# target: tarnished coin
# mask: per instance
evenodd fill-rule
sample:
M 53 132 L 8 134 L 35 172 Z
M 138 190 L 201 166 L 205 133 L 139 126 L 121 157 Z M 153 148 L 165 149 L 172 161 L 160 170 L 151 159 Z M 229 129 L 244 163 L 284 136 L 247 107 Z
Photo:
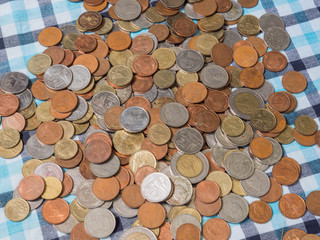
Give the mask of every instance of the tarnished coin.
M 271 28 L 274 27 L 278 27 L 284 29 L 285 29 L 285 26 L 283 21 L 278 15 L 271 13 L 265 13 L 260 17 L 259 22 L 260 28 L 265 32 Z
M 21 221 L 27 217 L 29 213 L 30 209 L 30 207 L 26 200 L 25 200 L 21 198 L 14 198 L 7 202 L 6 206 L 5 204 L 4 212 L 5 214 L 8 219 L 15 222 Z
M 244 179 L 246 179 L 252 176 L 254 172 L 254 165 L 252 159 L 246 154 L 242 152 L 238 151 L 234 151 L 234 152 L 227 153 L 225 158 L 224 161 L 225 168 L 229 175 L 234 178 L 239 180 Z
M 84 29 L 85 30 L 91 30 L 96 29 L 101 25 L 103 17 L 97 12 L 91 11 L 87 11 L 89 12 L 85 12 L 80 15 L 77 21 L 80 27 Z
M 5 92 L 13 94 L 17 94 L 22 92 L 27 88 L 29 81 L 28 77 L 24 74 L 19 72 L 10 72 L 5 74 L 4 74 L 0 80 L 0 89 Z
M 161 202 L 168 198 L 171 192 L 172 186 L 172 184 L 170 180 L 165 174 L 161 173 L 152 173 L 147 176 L 146 176 L 142 182 L 141 187 L 141 192 L 145 199 L 151 202 Z
M 185 50 L 177 55 L 177 57 L 176 61 L 179 68 L 186 72 L 191 72 L 189 73 L 198 72 L 203 67 L 204 63 L 204 59 L 202 55 L 197 51 L 193 50 Z
M 229 193 L 229 194 L 223 197 L 222 200 L 222 207 L 218 215 L 220 217 L 226 221 L 232 223 L 237 223 L 241 222 L 248 216 L 249 212 L 249 205 L 247 201 L 244 198 L 233 193 Z
M 247 178 L 249 179 L 241 180 L 241 185 L 246 193 L 250 196 L 257 197 L 263 196 L 264 195 L 269 191 L 270 187 L 270 180 L 268 176 L 263 172 L 259 170 L 255 169 L 254 173 L 251 177 Z
M 225 30 L 224 32 L 224 36 L 223 43 L 227 44 L 230 48 L 233 48 L 234 44 L 237 42 L 242 40 L 242 38 L 240 34 L 235 31 L 231 30 Z
M 294 123 L 295 127 L 296 130 L 303 135 L 309 136 L 315 134 L 318 129 L 317 123 L 316 123 L 314 119 L 309 116 L 305 115 L 301 115 L 296 118 Z
M 114 10 L 116 15 L 121 19 L 127 21 L 133 20 L 137 18 L 140 15 L 141 11 L 141 5 L 135 0 L 118 0 L 114 6 Z
M 39 142 L 39 141 L 36 136 L 37 135 L 32 135 L 28 140 L 26 144 L 26 149 L 27 151 L 30 156 L 36 159 L 44 159 L 48 158 L 53 154 L 54 150 L 54 146 L 52 145 L 45 145 Z
M 131 208 L 126 205 L 123 201 L 121 195 L 120 193 L 114 201 L 113 204 L 113 208 L 116 213 L 122 217 L 127 218 L 131 218 L 136 217 L 138 213 L 138 209 Z
M 111 92 L 104 91 L 97 94 L 93 97 L 91 101 L 91 105 L 93 110 L 97 115 L 104 116 L 105 113 L 108 108 L 115 106 L 120 106 L 120 102 L 119 98 L 115 94 Z
M 37 54 L 30 58 L 30 59 L 28 62 L 27 69 L 28 67 L 29 72 L 33 73 L 34 74 L 42 74 L 52 65 L 52 61 L 51 57 L 46 54 Z
M 284 50 L 289 47 L 290 41 L 290 37 L 288 33 L 282 28 L 278 27 L 272 27 L 267 29 L 264 35 L 264 39 L 267 45 L 273 50 L 279 51 Z
M 265 132 L 269 131 L 275 128 L 276 124 L 276 118 L 272 112 L 266 109 L 256 109 L 251 113 L 251 117 L 250 120 L 253 126 L 258 130 Z
M 50 67 L 45 71 L 44 76 L 44 81 L 47 87 L 53 90 L 61 90 L 69 86 L 72 81 L 73 77 L 72 71 L 67 67 L 61 64 L 57 64 Z
M 55 144 L 54 148 L 54 152 L 56 156 L 62 159 L 67 160 L 73 158 L 77 153 L 79 148 L 78 144 L 74 141 L 70 139 L 61 139 Z
M 135 133 L 143 131 L 148 125 L 150 120 L 149 115 L 147 111 L 141 107 L 134 106 L 132 107 L 126 108 L 121 114 L 120 118 L 120 122 L 123 128 L 127 131 L 133 133 Z
M 95 176 L 103 178 L 107 178 L 115 175 L 118 171 L 120 167 L 120 161 L 118 157 L 116 155 L 112 154 L 106 162 L 100 164 L 96 163 L 90 162 L 90 170 Z
M 192 154 L 196 153 L 200 151 L 203 145 L 203 138 L 200 132 L 197 130 L 193 128 L 183 128 L 179 130 L 175 133 L 174 140 L 173 140 L 178 150 L 179 150 L 184 153 L 188 154 Z
M 174 103 L 168 103 L 163 106 L 160 111 L 160 117 L 163 122 L 169 126 L 174 127 L 180 127 L 184 125 L 188 121 L 189 117 L 189 113 L 188 111 L 182 104 L 176 103 L 172 102 Z
M 40 165 L 34 170 L 34 174 L 41 176 L 42 178 L 51 177 L 57 178 L 61 183 L 63 180 L 63 173 L 61 167 L 55 163 L 47 162 L 44 163 Z

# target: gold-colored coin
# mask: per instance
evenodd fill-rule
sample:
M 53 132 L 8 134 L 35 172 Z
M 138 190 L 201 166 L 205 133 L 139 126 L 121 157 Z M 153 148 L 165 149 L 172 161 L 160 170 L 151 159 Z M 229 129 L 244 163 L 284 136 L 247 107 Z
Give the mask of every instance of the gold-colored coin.
M 70 205 L 70 213 L 75 217 L 77 221 L 82 222 L 83 222 L 86 216 L 89 211 L 89 209 L 85 208 L 80 205 L 76 199 L 74 199 Z
M 295 120 L 294 125 L 296 130 L 303 135 L 308 136 L 313 135 L 318 130 L 318 126 L 314 119 L 309 116 L 305 115 L 299 115 Z
M 42 193 L 41 197 L 44 199 L 49 200 L 57 198 L 61 193 L 62 191 L 62 183 L 57 178 L 49 176 L 44 178 L 45 186 L 44 192 Z
M 57 163 L 54 156 L 50 156 L 49 158 L 43 159 L 40 161 L 43 163 L 48 162 Z
M 222 28 L 224 24 L 224 20 L 223 16 L 217 13 L 211 16 L 200 19 L 198 23 L 199 27 L 203 30 L 210 32 L 216 31 Z
M 33 116 L 27 119 L 26 120 L 26 124 L 24 130 L 28 131 L 36 129 L 41 123 L 41 122 L 37 117 L 35 113 Z
M 169 222 L 172 222 L 173 220 L 179 213 L 181 211 L 185 208 L 187 207 L 183 205 L 181 206 L 175 206 L 172 208 L 170 210 L 168 214 L 168 218 Z
M 277 121 L 276 123 L 276 118 L 274 114 L 270 111 L 266 109 L 260 108 L 261 109 L 257 109 L 251 113 L 250 118 L 250 120 L 252 124 L 257 130 L 265 132 L 270 131 L 275 128 Z
M 98 29 L 94 31 L 95 34 L 102 35 L 107 34 L 112 30 L 113 26 L 113 22 L 108 18 L 103 18 L 102 24 L 101 25 Z
M 27 119 L 31 117 L 35 114 L 36 109 L 36 105 L 34 101 L 32 101 L 32 103 L 26 108 L 22 110 L 18 111 L 21 115 L 23 115 L 24 118 Z
M 174 85 L 175 81 L 175 73 L 169 70 L 160 70 L 156 72 L 153 77 L 154 85 L 155 85 L 159 88 L 169 88 Z
M 166 20 L 166 18 L 158 13 L 155 7 L 150 7 L 145 11 L 147 20 L 149 20 L 149 21 L 154 23 L 158 23 L 162 22 Z
M 237 67 L 233 66 L 228 66 L 230 67 L 225 68 L 229 71 L 231 79 L 230 83 L 231 87 L 237 88 L 241 88 L 243 86 L 241 82 L 240 81 L 240 75 L 241 69 Z
M 54 152 L 56 156 L 62 159 L 67 160 L 72 158 L 77 154 L 78 150 L 78 144 L 74 141 L 70 139 L 61 139 L 55 144 L 54 148 Z
M 41 103 L 37 106 L 35 116 L 36 114 L 37 119 L 41 121 L 41 122 L 52 121 L 55 119 L 51 114 L 50 111 L 51 102 L 47 102 L 49 101 Z
M 78 124 L 89 122 L 88 121 L 92 118 L 93 114 L 93 111 L 90 103 L 88 103 L 88 110 L 85 116 L 78 120 L 72 122 Z
M 208 34 L 203 34 L 198 36 L 195 42 L 195 46 L 196 50 L 200 52 L 201 54 L 206 56 L 210 56 L 212 48 L 215 44 L 219 43 L 218 39 L 212 35 Z M 211 56 L 210 59 L 212 62 Z
M 113 144 L 115 149 L 120 153 L 126 155 L 131 155 L 140 150 L 141 149 L 141 145 L 144 139 L 144 137 L 143 133 L 128 133 L 123 130 L 119 130 L 121 131 L 116 131 L 113 137 Z
M 77 18 L 75 25 L 78 31 L 79 31 L 83 33 L 87 30 L 83 28 L 79 25 L 78 19 Z
M 209 173 L 205 180 L 210 180 L 214 182 L 219 186 L 220 190 L 220 197 L 222 197 L 226 195 L 231 191 L 232 187 L 232 181 L 229 175 L 221 171 L 214 171 L 210 173 Z
M 151 142 L 156 145 L 163 145 L 167 143 L 170 140 L 171 136 L 171 132 L 170 128 L 166 125 L 162 123 L 155 123 L 149 128 L 148 132 L 148 136 Z
M 200 30 L 200 35 L 203 34 L 209 34 L 215 37 L 219 40 L 223 38 L 224 36 L 224 29 L 222 28 L 216 31 L 210 32 L 205 32 Z
M 273 138 L 281 144 L 289 144 L 294 141 L 293 132 L 293 128 L 290 126 L 288 125 L 287 124 L 285 128 L 277 137 Z
M 22 173 L 24 177 L 28 176 L 32 174 L 34 174 L 34 170 L 40 165 L 43 163 L 43 162 L 37 159 L 31 159 L 27 161 L 23 164 L 22 169 Z
M 6 149 L 0 146 L 0 157 L 7 159 L 9 159 L 13 158 L 17 156 L 21 153 L 23 148 L 23 143 L 21 139 L 18 144 L 16 146 L 12 148 Z
M 9 127 L 8 127 L 0 130 L 0 146 L 6 149 L 12 148 L 18 144 L 20 140 L 20 135 L 19 131 L 13 128 Z
M 133 63 L 134 59 L 139 55 L 135 54 L 131 56 L 128 58 L 126 65 L 125 63 L 125 65 L 129 67 L 131 70 L 133 67 Z
M 255 110 L 259 108 L 260 104 L 258 100 L 253 94 L 244 92 L 243 93 L 239 93 L 237 96 L 236 95 L 234 100 L 235 106 L 239 111 L 245 114 L 249 115 Z
M 157 163 L 156 159 L 153 154 L 149 151 L 145 150 L 140 150 L 132 155 L 129 160 L 129 166 L 131 171 L 135 174 L 139 168 L 143 167 L 144 166 L 150 166 L 154 168 L 156 168 Z
M 72 123 L 73 126 L 75 130 L 75 134 L 78 135 L 79 135 L 85 132 L 88 128 L 90 124 L 88 123 L 90 122 L 87 122 L 79 124 L 75 123 Z
M 143 226 L 139 220 L 138 219 L 136 220 L 132 223 L 132 227 L 138 227 Z M 149 229 L 156 235 L 154 236 L 158 237 L 160 232 L 160 228 L 158 227 L 159 228 L 155 228 Z M 135 239 L 134 237 L 133 239 Z
M 68 50 L 74 51 L 78 50 L 75 45 L 75 40 L 81 35 L 76 33 L 75 33 L 72 33 L 65 35 L 62 40 L 62 44 L 65 49 L 70 49 Z
M 235 116 L 227 116 L 223 118 L 221 125 L 221 127 L 224 133 L 229 136 L 234 137 L 239 136 L 244 133 L 245 128 L 245 124 L 244 123 L 239 117 Z
M 79 94 L 85 94 L 89 92 L 93 89 L 95 83 L 95 79 L 92 77 L 89 84 L 86 88 L 83 89 L 78 91 L 74 91 L 74 93 Z
M 199 77 L 197 73 L 189 73 L 182 70 L 179 70 L 176 74 L 176 81 L 180 87 L 182 87 L 188 83 L 191 82 L 197 82 L 199 78 Z
M 239 20 L 237 26 L 238 31 L 243 35 L 247 36 L 251 36 L 256 35 L 260 33 L 259 19 L 255 16 L 251 15 L 243 15 Z
M 112 86 L 108 85 L 97 85 L 94 90 L 93 92 L 93 96 L 103 91 L 108 91 L 113 93 L 116 94 L 116 92 L 114 88 Z
M 115 66 L 110 69 L 107 75 L 108 81 L 112 84 L 119 87 L 124 87 L 128 85 L 132 81 L 133 75 L 132 71 L 129 67 L 122 65 L 117 65 L 119 66 Z
M 111 52 L 109 56 L 109 60 L 113 67 L 114 66 L 122 65 L 126 66 L 128 61 L 133 55 L 133 53 L 128 49 L 121 51 L 111 51 Z
M 212 58 L 209 56 L 205 56 L 204 59 L 205 63 L 209 63 L 213 62 Z
M 158 62 L 158 68 L 161 69 L 168 69 L 174 65 L 176 61 L 176 56 L 173 50 L 166 48 L 159 48 L 152 53 L 152 55 Z
M 241 185 L 240 180 L 239 180 L 232 178 L 231 177 L 232 181 L 232 192 L 236 194 L 241 196 L 245 196 L 247 195 L 243 189 Z
M 95 128 L 99 127 L 98 121 L 97 120 L 97 116 L 94 114 L 93 114 L 89 121 L 89 123 L 93 126 L 98 126 Z
M 118 19 L 117 23 L 120 29 L 126 32 L 137 32 L 143 29 L 139 28 L 141 27 L 136 26 L 129 21 L 119 20 Z
M 71 123 L 67 121 L 59 121 L 58 123 L 63 129 L 63 138 L 61 139 L 70 139 L 74 136 L 75 130 L 75 129 L 72 123 Z
M 186 214 L 191 215 L 197 218 L 200 223 L 201 223 L 202 219 L 200 218 L 202 218 L 200 213 L 195 209 L 190 207 L 187 207 L 185 208 L 178 212 L 179 213 L 175 216 L 183 215 L 181 214 Z
M 46 54 L 35 54 L 28 62 L 27 67 L 29 71 L 30 72 L 34 74 L 42 74 L 52 65 L 52 61 L 51 57 Z
M 12 221 L 16 222 L 21 221 L 27 217 L 30 211 L 30 207 L 28 203 L 28 202 L 21 198 L 14 198 L 7 202 L 7 203 L 4 209 L 4 212 L 7 218 Z
M 203 168 L 203 164 L 200 158 L 197 156 L 193 154 L 184 154 L 178 158 L 176 165 L 176 167 L 179 173 L 183 176 L 189 178 L 193 178 L 197 176 L 202 172 Z

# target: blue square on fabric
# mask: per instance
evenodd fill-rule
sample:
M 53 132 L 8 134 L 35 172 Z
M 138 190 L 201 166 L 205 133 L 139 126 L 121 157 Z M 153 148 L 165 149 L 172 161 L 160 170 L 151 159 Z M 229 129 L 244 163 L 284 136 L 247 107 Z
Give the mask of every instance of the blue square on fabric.
M 306 70 L 306 66 L 305 65 L 301 59 L 298 60 L 294 61 L 291 62 L 291 63 L 295 71 L 299 71 Z
M 5 207 L 6 203 L 10 200 L 12 199 L 13 191 L 9 191 L 11 192 L 7 192 L 0 194 L 0 208 L 3 207 Z
M 20 45 L 24 45 L 29 44 L 34 42 L 34 38 L 33 37 L 32 32 L 26 32 L 28 33 L 19 34 L 18 36 L 20 44 Z
M 54 12 L 51 4 L 50 3 L 48 4 L 40 5 L 40 7 L 41 13 L 43 18 L 50 16 L 53 16 L 54 14 Z

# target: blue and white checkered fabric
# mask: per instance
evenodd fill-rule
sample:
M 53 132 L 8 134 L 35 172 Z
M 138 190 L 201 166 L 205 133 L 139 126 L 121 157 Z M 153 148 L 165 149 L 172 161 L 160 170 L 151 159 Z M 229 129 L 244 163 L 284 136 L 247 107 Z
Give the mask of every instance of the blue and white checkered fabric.
M 285 72 L 293 70 L 301 72 L 308 79 L 308 87 L 303 93 L 295 94 L 298 104 L 296 111 L 286 116 L 288 123 L 292 126 L 296 117 L 302 114 L 307 114 L 316 120 L 319 126 L 320 103 L 320 0 L 261 0 L 255 8 L 243 10 L 245 14 L 252 14 L 258 17 L 267 12 L 281 16 L 285 23 L 286 29 L 291 37 L 291 43 L 288 49 L 284 52 L 289 62 L 287 67 L 284 71 L 276 73 L 266 71 L 265 78 L 271 81 L 277 91 L 284 90 L 280 80 Z M 12 71 L 19 71 L 27 74 L 33 83 L 36 77 L 28 72 L 26 66 L 28 61 L 32 56 L 46 49 L 37 42 L 38 33 L 45 27 L 54 26 L 60 27 L 69 23 L 73 23 L 84 10 L 82 2 L 74 3 L 64 0 L 0 0 L 0 75 Z M 21 155 L 13 159 L 8 160 L 0 158 L 0 239 L 28 240 L 70 239 L 70 236 L 59 232 L 51 225 L 46 223 L 41 215 L 41 207 L 31 212 L 27 219 L 17 223 L 9 221 L 4 214 L 4 206 L 12 197 L 13 192 L 22 178 L 21 169 L 24 162 L 31 158 L 24 149 Z M 307 232 L 319 235 L 320 231 L 320 217 L 316 217 L 307 210 L 302 218 L 292 220 L 281 216 L 277 202 L 271 204 L 273 215 L 271 221 L 265 224 L 257 224 L 248 219 L 240 224 L 230 224 L 231 230 L 231 239 L 271 240 L 276 239 L 281 239 L 283 233 L 292 228 L 299 228 Z M 301 176 L 298 182 L 291 186 L 283 187 L 284 193 L 292 192 L 298 194 L 305 199 L 312 190 L 319 190 L 320 182 L 320 150 L 317 146 L 309 147 L 304 147 L 295 142 L 283 146 L 285 154 L 297 160 L 301 166 Z M 118 239 L 122 231 L 130 226 L 135 219 L 125 219 L 117 216 L 117 226 L 115 231 L 109 239 Z M 22 137 L 24 144 L 35 131 L 23 132 Z M 257 199 L 245 197 L 250 203 Z M 102 16 L 108 17 L 107 11 L 103 11 Z M 150 0 L 153 6 L 157 0 Z M 265 171 L 271 176 L 271 169 Z M 70 197 L 66 200 L 70 202 Z M 204 222 L 209 218 L 204 218 Z

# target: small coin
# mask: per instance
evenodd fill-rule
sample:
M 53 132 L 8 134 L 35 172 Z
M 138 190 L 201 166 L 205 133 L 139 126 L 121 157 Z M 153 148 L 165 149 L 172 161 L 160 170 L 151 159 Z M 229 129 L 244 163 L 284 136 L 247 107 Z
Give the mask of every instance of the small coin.
M 135 133 L 143 131 L 148 125 L 150 120 L 149 121 L 149 116 L 148 112 L 144 109 L 143 108 L 134 106 L 135 107 L 130 107 L 125 109 L 121 114 L 120 118 L 120 122 L 123 128 L 127 131 L 133 133 Z
M 272 210 L 270 206 L 266 203 L 262 201 L 256 201 L 252 203 L 251 203 L 249 207 L 249 218 L 253 221 L 257 223 L 264 223 L 269 222 L 272 216 Z
M 281 213 L 286 217 L 291 219 L 295 219 L 299 218 L 303 216 L 306 210 L 306 206 L 305 202 L 299 195 L 292 193 L 287 193 L 280 198 L 279 203 L 279 208 Z
M 270 183 L 271 185 L 269 190 L 265 195 L 260 197 L 260 201 L 261 200 L 265 202 L 275 202 L 281 198 L 283 191 L 281 186 L 274 178 L 270 178 Z
M 271 143 L 268 139 L 261 137 L 255 137 L 251 142 L 249 146 L 250 150 L 251 153 L 255 156 L 261 159 L 264 159 L 270 157 L 273 151 L 273 148 Z
M 13 94 L 17 94 L 23 92 L 27 88 L 29 81 L 28 77 L 24 74 L 19 72 L 8 72 L 1 77 L 0 83 L 0 87 L 2 91 Z
M 45 184 L 45 187 L 43 192 L 41 196 L 42 198 L 47 200 L 50 199 L 55 199 L 61 194 L 62 190 L 62 184 L 60 180 L 55 177 L 48 176 L 43 179 Z
M 29 155 L 34 158 L 36 159 L 40 159 L 40 160 L 48 158 L 53 154 L 54 150 L 54 146 L 45 145 L 39 142 L 39 141 L 36 136 L 37 135 L 32 135 L 28 140 L 26 144 L 26 149 Z
M 278 72 L 283 70 L 287 65 L 287 59 L 285 55 L 278 51 L 269 51 L 271 52 L 267 52 L 263 57 L 263 58 L 262 62 L 266 69 L 273 72 Z
M 234 151 L 234 152 L 227 153 L 225 156 L 224 161 L 225 168 L 228 174 L 232 177 L 239 180 L 246 179 L 250 177 L 254 174 L 254 164 L 251 158 L 246 154 L 242 152 L 238 151 Z M 241 165 L 236 165 L 239 164 Z
M 172 184 L 170 180 L 165 174 L 161 173 L 152 173 L 147 176 L 146 176 L 142 182 L 141 187 L 141 192 L 144 198 L 149 201 L 152 202 L 159 202 L 163 201 L 168 198 L 171 193 L 172 189 Z
M 201 70 L 200 74 L 200 78 L 204 85 L 209 88 L 214 89 L 219 89 L 224 87 L 228 84 L 229 78 L 228 72 L 223 68 L 217 65 L 207 65 Z
M 269 191 L 271 183 L 270 185 L 270 181 L 269 178 L 263 171 L 256 169 L 255 169 L 253 175 L 247 179 L 243 180 L 241 180 L 241 185 L 246 193 L 250 196 L 257 197 L 263 196 L 264 195 Z
M 9 149 L 14 147 L 19 143 L 20 139 L 20 134 L 16 129 L 9 127 L 8 127 L 0 130 L 0 146 L 6 149 Z
M 152 231 L 147 228 L 139 226 L 135 226 L 135 227 L 130 228 L 124 231 L 120 236 L 119 240 L 136 239 L 134 238 L 145 239 L 156 240 L 157 238 Z
M 47 27 L 40 32 L 38 36 L 38 40 L 40 44 L 46 47 L 57 45 L 61 40 L 62 38 L 62 32 L 59 28 L 55 27 Z
M 259 22 L 260 28 L 265 32 L 269 29 L 273 27 L 279 27 L 283 29 L 285 28 L 284 22 L 283 21 L 278 15 L 271 13 L 265 13 L 260 17 Z
M 180 127 L 182 126 L 188 121 L 189 117 L 189 113 L 186 108 L 182 105 L 178 103 L 167 103 L 161 108 L 160 113 L 160 117 L 162 121 L 166 124 L 171 127 Z
M 181 225 L 188 223 L 192 224 L 195 226 L 201 231 L 201 225 L 197 219 L 197 218 L 191 215 L 187 214 L 182 214 L 173 219 L 173 220 L 171 224 L 171 234 L 175 239 L 176 237 L 177 231 Z
M 21 198 L 14 198 L 7 202 L 6 206 L 5 204 L 4 212 L 5 214 L 8 219 L 15 222 L 21 221 L 27 217 L 29 213 L 30 209 L 28 202 Z

